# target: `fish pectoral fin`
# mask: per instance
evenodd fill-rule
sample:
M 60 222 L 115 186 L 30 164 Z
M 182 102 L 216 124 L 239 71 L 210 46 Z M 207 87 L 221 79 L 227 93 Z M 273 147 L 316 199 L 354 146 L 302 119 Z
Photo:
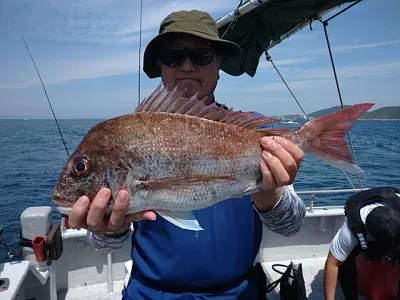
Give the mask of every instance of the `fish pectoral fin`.
M 203 229 L 199 224 L 197 220 L 194 216 L 191 211 L 157 211 L 156 209 L 156 213 L 158 214 L 166 220 L 175 225 L 183 229 L 197 231 L 203 230 Z
M 178 189 L 182 187 L 185 188 L 195 185 L 199 185 L 207 183 L 216 181 L 229 180 L 234 180 L 236 176 L 228 175 L 219 176 L 213 175 L 195 175 L 191 177 L 173 177 L 163 178 L 155 180 L 141 181 L 140 184 L 142 188 L 150 190 L 159 189 Z
M 255 186 L 254 185 L 250 186 L 243 190 L 240 194 L 240 196 L 244 196 L 253 194 L 259 191 L 260 187 L 260 183 L 259 185 Z

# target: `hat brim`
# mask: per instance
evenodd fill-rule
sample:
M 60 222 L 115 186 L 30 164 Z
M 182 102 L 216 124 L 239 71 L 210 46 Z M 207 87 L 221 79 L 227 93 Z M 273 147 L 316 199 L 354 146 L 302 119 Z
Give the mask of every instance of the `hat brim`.
M 242 55 L 242 50 L 237 44 L 230 41 L 218 38 L 211 37 L 208 35 L 198 32 L 194 32 L 171 31 L 160 34 L 151 40 L 147 46 L 144 53 L 144 64 L 143 69 L 149 78 L 155 78 L 161 76 L 161 70 L 159 66 L 157 61 L 159 54 L 159 52 L 162 47 L 167 41 L 171 41 L 172 38 L 182 35 L 189 35 L 205 39 L 211 42 L 213 47 L 218 54 L 225 58 L 228 57 L 236 57 Z

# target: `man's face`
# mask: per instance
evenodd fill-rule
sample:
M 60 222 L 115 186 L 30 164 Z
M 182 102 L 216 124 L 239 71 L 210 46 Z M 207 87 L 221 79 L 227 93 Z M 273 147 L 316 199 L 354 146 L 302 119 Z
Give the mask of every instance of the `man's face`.
M 166 47 L 165 56 L 165 61 L 174 62 L 174 57 L 178 64 L 170 66 L 165 65 L 165 64 L 161 58 L 161 75 L 164 85 L 171 89 L 178 85 L 178 91 L 183 91 L 186 87 L 186 91 L 183 96 L 188 98 L 198 92 L 198 99 L 201 99 L 207 96 L 212 96 L 218 79 L 218 58 L 209 50 L 213 50 L 207 40 L 189 36 L 176 38 Z M 188 53 L 193 53 L 195 62 L 188 57 Z M 180 64 L 179 62 L 179 57 L 185 57 Z M 200 60 L 203 65 L 198 65 Z M 196 58 L 198 58 L 197 65 L 196 62 Z

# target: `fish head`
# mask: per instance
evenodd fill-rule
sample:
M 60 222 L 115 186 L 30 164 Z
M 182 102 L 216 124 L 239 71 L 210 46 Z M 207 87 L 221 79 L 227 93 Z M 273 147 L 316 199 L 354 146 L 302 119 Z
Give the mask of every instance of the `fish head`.
M 59 205 L 58 210 L 64 214 L 68 214 L 72 207 L 81 196 L 87 196 L 92 201 L 100 189 L 104 187 L 112 188 L 115 171 L 114 164 L 111 156 L 107 154 L 109 149 L 98 147 L 85 147 L 85 144 L 81 144 L 78 148 L 69 158 L 63 167 L 56 184 L 53 190 L 52 201 Z
M 136 158 L 135 151 L 130 148 L 128 140 L 135 140 L 132 122 L 132 115 L 127 115 L 114 118 L 100 123 L 92 127 L 86 134 L 74 152 L 70 156 L 63 167 L 56 184 L 53 190 L 52 201 L 59 205 L 58 210 L 64 214 L 68 214 L 72 207 L 80 197 L 87 196 L 91 202 L 95 197 L 101 188 L 109 188 L 111 191 L 110 203 L 108 208 L 111 208 L 113 202 L 119 190 L 124 189 L 130 189 L 126 182 L 129 174 L 135 166 Z

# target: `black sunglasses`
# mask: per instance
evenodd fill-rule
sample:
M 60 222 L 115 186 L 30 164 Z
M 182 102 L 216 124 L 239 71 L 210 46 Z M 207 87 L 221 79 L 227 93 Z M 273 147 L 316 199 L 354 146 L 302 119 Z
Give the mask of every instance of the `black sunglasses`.
M 189 49 L 187 46 L 183 49 L 169 49 L 167 48 L 162 50 L 160 54 L 160 60 L 163 65 L 170 67 L 175 67 L 179 66 L 184 62 L 187 56 L 195 65 L 204 66 L 210 64 L 214 56 L 214 54 L 212 50 L 208 48 L 203 48 Z

